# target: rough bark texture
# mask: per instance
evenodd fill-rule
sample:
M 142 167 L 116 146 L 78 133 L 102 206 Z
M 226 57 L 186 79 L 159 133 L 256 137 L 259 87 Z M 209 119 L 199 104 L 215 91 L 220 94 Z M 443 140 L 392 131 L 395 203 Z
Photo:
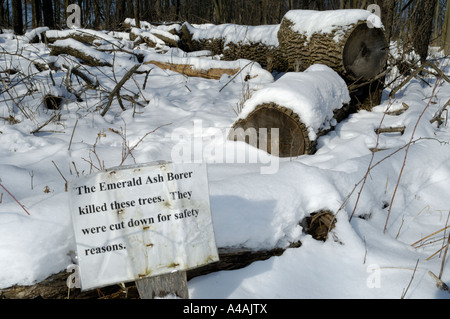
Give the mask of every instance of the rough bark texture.
M 322 33 L 313 34 L 309 40 L 305 35 L 296 32 L 292 30 L 293 22 L 288 19 L 284 18 L 280 26 L 278 37 L 280 48 L 281 58 L 286 61 L 290 70 L 302 71 L 314 64 L 319 63 L 327 65 L 336 71 L 344 78 L 348 80 L 361 80 L 366 81 L 372 79 L 381 72 L 385 66 L 387 59 L 387 44 L 382 30 L 375 28 L 368 28 L 366 21 L 349 26 L 335 28 L 334 32 L 326 34 Z
M 278 47 L 273 45 L 267 45 L 263 43 L 257 42 L 244 43 L 240 42 L 236 43 L 230 42 L 225 44 L 224 38 L 215 38 L 195 40 L 185 23 L 182 28 L 182 37 L 181 35 L 182 48 L 188 51 L 210 50 L 215 55 L 223 54 L 223 60 L 230 61 L 241 59 L 246 59 L 254 61 L 265 67 L 270 71 L 275 70 L 285 70 L 286 66 L 283 60 L 279 56 Z
M 279 58 L 279 51 L 278 47 L 266 45 L 262 43 L 253 43 L 249 44 L 235 43 L 228 43 L 226 47 L 223 52 L 224 56 L 224 60 L 230 61 L 240 59 L 246 59 L 250 60 L 255 61 L 265 68 L 270 72 L 274 70 L 277 70 L 281 71 L 286 69 L 287 67 L 283 60 Z
M 223 53 L 223 43 L 222 39 L 208 39 L 194 40 L 192 35 L 188 28 L 187 24 L 183 24 L 181 31 L 181 43 L 180 47 L 184 50 L 190 52 L 204 50 L 210 50 L 213 55 L 218 55 Z

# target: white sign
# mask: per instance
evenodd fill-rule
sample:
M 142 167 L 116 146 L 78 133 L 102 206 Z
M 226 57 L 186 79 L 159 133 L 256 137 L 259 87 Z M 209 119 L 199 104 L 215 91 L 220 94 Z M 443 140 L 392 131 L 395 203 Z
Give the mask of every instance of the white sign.
M 85 290 L 121 282 L 134 281 L 142 278 L 164 274 L 179 270 L 189 270 L 219 260 L 214 234 L 210 208 L 206 164 L 193 164 L 158 163 L 144 166 L 133 166 L 103 171 L 95 175 L 77 179 L 71 184 L 70 192 L 72 216 L 78 253 L 82 289 Z

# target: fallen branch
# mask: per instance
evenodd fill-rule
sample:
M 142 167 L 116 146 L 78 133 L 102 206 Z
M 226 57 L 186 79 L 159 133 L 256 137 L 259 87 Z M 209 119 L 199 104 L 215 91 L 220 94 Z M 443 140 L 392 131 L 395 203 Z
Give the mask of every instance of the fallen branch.
M 428 274 L 436 281 L 436 285 L 439 289 L 450 293 L 450 290 L 448 286 L 439 278 L 431 271 L 428 271 Z
M 140 66 L 138 63 L 137 65 L 133 66 L 124 76 L 119 83 L 118 83 L 110 94 L 108 98 L 108 102 L 103 111 L 101 114 L 102 118 L 107 113 L 111 105 L 114 98 L 119 92 L 121 88 L 128 80 L 133 74 Z
M 202 70 L 196 69 L 193 65 L 187 64 L 178 64 L 166 62 L 154 61 L 149 61 L 144 64 L 152 64 L 157 66 L 162 69 L 166 70 L 166 69 L 189 76 L 198 77 L 209 79 L 214 79 L 218 80 L 225 74 L 232 76 L 236 74 L 240 69 L 211 68 L 206 70 Z
M 34 134 L 38 132 L 44 127 L 50 123 L 57 115 L 58 114 L 54 114 L 53 116 L 42 125 L 40 126 L 36 129 L 30 132 L 30 134 Z
M 80 42 L 73 39 L 68 39 L 64 40 L 60 40 L 56 41 L 53 45 L 48 45 L 51 49 L 50 55 L 54 55 L 55 56 L 63 54 L 67 54 L 82 60 L 88 65 L 93 67 L 100 66 L 107 66 L 112 67 L 112 64 L 107 54 L 99 51 L 92 47 L 86 45 Z
M 375 130 L 376 135 L 377 134 L 386 133 L 399 133 L 403 135 L 406 129 L 406 127 L 404 126 L 401 126 L 397 127 L 389 127 L 379 128 Z
M 417 76 L 420 72 L 425 71 L 426 66 L 433 68 L 438 74 L 439 75 L 434 74 L 432 75 L 438 76 L 443 79 L 449 83 L 450 83 L 450 79 L 433 63 L 429 61 L 427 61 L 427 62 L 423 64 L 418 68 L 411 73 L 402 83 L 392 90 L 389 96 L 391 98 L 404 86 L 413 78 Z M 431 73 L 429 72 L 427 71 L 427 73 Z
M 442 119 L 442 115 L 445 110 L 447 113 L 447 118 L 448 116 L 448 112 L 447 107 L 450 106 L 450 98 L 444 105 L 436 114 L 430 121 L 431 124 L 435 122 L 437 122 L 437 126 L 438 128 L 443 124 L 444 120 Z M 446 118 L 446 120 L 445 123 L 447 120 Z

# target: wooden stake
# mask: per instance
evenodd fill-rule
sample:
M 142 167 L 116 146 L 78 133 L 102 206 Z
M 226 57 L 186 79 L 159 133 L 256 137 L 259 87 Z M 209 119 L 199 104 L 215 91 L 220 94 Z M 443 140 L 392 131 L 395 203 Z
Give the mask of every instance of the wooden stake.
M 166 296 L 170 294 L 173 294 L 180 298 L 189 299 L 188 287 L 187 282 L 186 271 L 178 271 L 171 273 L 153 277 L 144 278 L 136 281 L 136 285 L 141 299 L 153 299 L 157 297 L 161 298 Z

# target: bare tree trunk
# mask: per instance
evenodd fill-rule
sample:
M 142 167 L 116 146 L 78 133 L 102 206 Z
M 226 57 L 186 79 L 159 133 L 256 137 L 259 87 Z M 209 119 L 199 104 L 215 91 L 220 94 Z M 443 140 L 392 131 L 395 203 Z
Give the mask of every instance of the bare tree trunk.
M 214 0 L 214 9 L 215 23 L 218 24 L 223 23 L 224 11 L 224 4 L 223 0 Z
M 450 55 L 450 0 L 447 0 L 445 18 L 442 35 L 443 42 L 442 40 L 442 46 L 446 55 Z
M 32 5 L 32 28 L 36 28 L 41 26 L 42 18 L 41 4 L 40 0 L 33 0 L 31 1 Z
M 181 19 L 180 12 L 181 6 L 181 2 L 180 0 L 176 0 L 175 7 L 175 15 L 176 15 L 175 19 L 176 21 L 180 21 Z
M 22 6 L 22 1 L 20 0 L 12 0 L 12 5 L 13 25 L 13 29 L 15 34 L 19 35 L 23 35 L 24 33 L 23 23 Z
M 381 10 L 381 17 L 383 25 L 385 28 L 385 34 L 388 44 L 391 38 L 392 34 L 392 32 L 393 20 L 395 12 L 396 2 L 395 0 L 379 0 L 375 3 L 380 6 Z
M 140 11 L 139 0 L 135 0 L 134 3 L 134 15 L 136 27 L 140 29 L 141 28 L 140 21 Z
M 43 9 L 44 25 L 52 29 L 54 28 L 53 9 L 53 7 L 52 0 L 43 0 L 42 7 Z
M 27 30 L 28 22 L 28 14 L 27 10 L 28 6 L 27 7 L 27 2 L 28 1 L 24 0 L 24 29 Z
M 433 28 L 433 20 L 435 5 L 437 0 L 422 0 L 421 4 L 416 16 L 416 22 L 414 35 L 413 40 L 414 45 L 415 49 L 420 56 L 422 62 L 426 62 L 425 61 L 428 55 L 428 50 L 430 42 L 432 32 Z
M 5 18 L 5 14 L 3 4 L 4 0 L 0 0 L 0 28 L 5 27 L 5 23 L 6 19 Z
M 126 4 L 125 0 L 117 0 L 116 3 L 116 14 L 117 24 L 123 23 L 125 19 L 126 15 L 125 14 L 126 8 Z

